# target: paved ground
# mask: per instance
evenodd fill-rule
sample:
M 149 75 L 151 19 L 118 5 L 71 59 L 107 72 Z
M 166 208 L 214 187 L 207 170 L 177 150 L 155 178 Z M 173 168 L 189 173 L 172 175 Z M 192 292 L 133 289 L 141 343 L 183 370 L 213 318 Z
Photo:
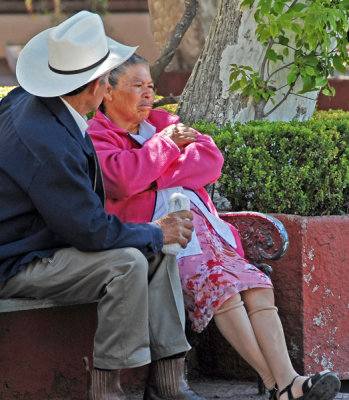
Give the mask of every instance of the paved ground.
M 258 395 L 258 392 L 256 383 L 236 381 L 218 380 L 208 379 L 206 380 L 192 380 L 190 383 L 191 387 L 195 390 L 197 394 L 208 400 L 216 399 L 225 400 L 267 400 L 269 395 Z M 128 400 L 142 400 L 143 390 L 138 388 L 129 388 L 126 392 Z M 349 393 L 339 393 L 334 400 L 349 400 Z
M 208 400 L 215 399 L 253 400 L 266 400 L 268 395 L 258 395 L 257 387 L 256 384 L 245 382 L 218 380 L 192 380 L 190 384 L 193 390 L 195 390 L 197 394 Z M 127 392 L 127 400 L 142 400 L 142 389 L 129 389 Z

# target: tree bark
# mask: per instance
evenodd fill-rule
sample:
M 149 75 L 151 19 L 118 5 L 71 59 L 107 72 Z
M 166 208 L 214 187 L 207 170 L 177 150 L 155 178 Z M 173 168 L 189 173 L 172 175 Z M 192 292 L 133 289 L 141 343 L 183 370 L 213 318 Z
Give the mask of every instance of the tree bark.
M 198 5 L 198 0 L 185 0 L 185 9 L 182 17 L 175 27 L 169 41 L 165 47 L 160 57 L 151 67 L 151 74 L 155 85 L 161 74 L 165 69 L 167 65 L 171 62 L 180 43 L 184 35 L 188 29 L 190 25 L 196 14 L 197 9 Z
M 229 121 L 236 121 L 245 122 L 255 119 L 264 119 L 289 121 L 293 119 L 302 120 L 310 118 L 314 110 L 318 93 L 313 92 L 304 96 L 294 95 L 301 87 L 300 82 L 290 91 L 286 83 L 287 68 L 283 68 L 278 64 L 270 64 L 269 69 L 265 67 L 266 61 L 265 57 L 266 47 L 257 41 L 255 33 L 256 25 L 254 18 L 255 7 L 249 7 L 239 8 L 242 0 L 221 0 L 218 5 L 216 18 L 213 22 L 203 49 L 182 94 L 177 111 L 182 121 L 192 123 L 202 118 L 219 126 L 225 125 Z M 252 98 L 242 97 L 239 92 L 230 93 L 230 67 L 232 63 L 251 66 L 255 71 L 259 71 L 263 79 L 270 77 L 274 86 L 278 89 L 276 99 L 277 108 L 269 101 L 256 104 Z

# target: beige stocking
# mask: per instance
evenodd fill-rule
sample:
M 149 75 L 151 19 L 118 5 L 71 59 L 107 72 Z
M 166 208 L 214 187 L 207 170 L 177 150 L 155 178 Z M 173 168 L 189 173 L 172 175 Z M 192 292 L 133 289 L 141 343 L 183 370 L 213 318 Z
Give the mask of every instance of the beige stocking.
M 265 306 L 252 309 L 248 314 L 257 340 L 260 348 L 269 367 L 278 384 L 279 388 L 282 388 L 289 384 L 293 378 L 297 374 L 292 365 L 289 356 L 286 344 L 282 325 L 275 306 Z
M 262 379 L 265 385 L 269 390 L 273 388 L 276 382 L 271 372 L 258 344 L 252 327 L 245 308 L 239 294 L 234 296 L 226 302 L 223 305 L 215 314 L 214 319 L 217 327 L 222 334 L 226 339 L 239 354 L 255 369 Z

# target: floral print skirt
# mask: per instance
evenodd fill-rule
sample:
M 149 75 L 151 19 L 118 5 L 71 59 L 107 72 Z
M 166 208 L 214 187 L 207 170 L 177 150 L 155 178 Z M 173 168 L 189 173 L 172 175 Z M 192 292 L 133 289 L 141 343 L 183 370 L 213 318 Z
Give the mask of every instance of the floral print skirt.
M 239 292 L 254 288 L 273 288 L 270 278 L 257 268 L 239 255 L 234 248 L 218 235 L 209 222 L 204 216 L 199 209 L 192 204 L 191 209 L 194 216 L 193 224 L 203 253 L 198 255 L 184 256 L 178 260 L 179 269 L 184 297 L 184 301 L 188 316 L 192 323 L 192 329 L 200 333 L 208 324 L 216 312 L 222 305 L 226 301 L 231 297 Z

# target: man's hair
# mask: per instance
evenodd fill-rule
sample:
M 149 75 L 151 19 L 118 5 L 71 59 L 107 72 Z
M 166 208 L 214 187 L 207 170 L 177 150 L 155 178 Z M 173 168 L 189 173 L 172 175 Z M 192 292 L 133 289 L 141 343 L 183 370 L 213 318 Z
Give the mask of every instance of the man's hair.
M 114 88 L 118 85 L 119 77 L 123 75 L 124 75 L 125 71 L 129 66 L 142 64 L 148 67 L 149 67 L 149 64 L 147 60 L 140 56 L 135 53 L 132 56 L 122 64 L 116 68 L 111 71 L 109 77 L 109 84 Z M 105 108 L 103 100 L 99 108 L 101 112 L 105 113 Z
M 74 96 L 79 94 L 83 92 L 88 86 L 91 83 L 98 79 L 97 77 L 96 79 L 92 81 L 87 83 L 80 87 L 64 95 L 65 96 Z M 106 82 L 106 74 L 105 74 L 100 77 L 102 78 L 99 85 L 104 86 Z

